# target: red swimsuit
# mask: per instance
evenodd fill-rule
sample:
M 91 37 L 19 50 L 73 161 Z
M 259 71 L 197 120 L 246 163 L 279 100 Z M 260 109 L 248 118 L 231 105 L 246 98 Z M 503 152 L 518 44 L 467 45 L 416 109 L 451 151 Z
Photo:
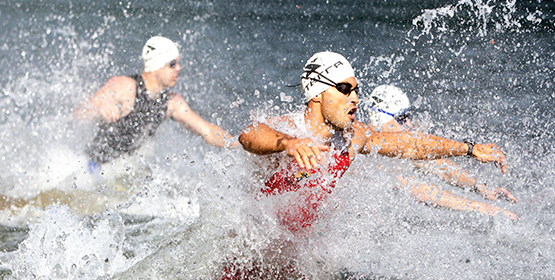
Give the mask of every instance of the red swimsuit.
M 320 168 L 308 170 L 300 168 L 295 159 L 285 168 L 272 175 L 265 183 L 266 188 L 260 190 L 267 195 L 278 195 L 287 192 L 297 192 L 298 196 L 294 200 L 290 200 L 287 204 L 277 210 L 277 214 L 282 224 L 292 232 L 297 232 L 310 227 L 317 218 L 317 213 L 324 200 L 335 186 L 336 180 L 340 178 L 346 171 L 350 165 L 350 159 L 348 151 L 339 151 L 335 150 L 332 155 L 333 159 L 326 168 Z

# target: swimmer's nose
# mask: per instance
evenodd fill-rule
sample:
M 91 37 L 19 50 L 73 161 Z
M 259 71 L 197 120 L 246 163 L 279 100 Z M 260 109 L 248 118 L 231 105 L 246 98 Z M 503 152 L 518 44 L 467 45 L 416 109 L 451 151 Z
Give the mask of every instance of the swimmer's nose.
M 359 103 L 358 94 L 356 90 L 353 90 L 348 97 L 351 102 L 355 104 L 358 104 Z

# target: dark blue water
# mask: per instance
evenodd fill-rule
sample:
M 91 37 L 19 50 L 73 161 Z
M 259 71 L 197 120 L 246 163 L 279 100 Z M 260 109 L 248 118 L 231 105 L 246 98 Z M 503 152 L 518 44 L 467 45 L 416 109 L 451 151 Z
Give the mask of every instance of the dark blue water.
M 555 153 L 554 149 L 555 49 L 555 4 L 551 1 L 385 1 L 0 1 L 0 193 L 25 200 L 57 189 L 77 199 L 63 202 L 64 194 L 44 195 L 47 201 L 60 200 L 62 205 L 44 209 L 38 205 L 14 206 L 0 212 L 0 223 L 8 229 L 2 232 L 1 268 L 12 278 L 106 278 L 213 279 L 232 255 L 259 256 L 276 241 L 266 236 L 283 235 L 264 208 L 264 201 L 254 200 L 251 190 L 256 188 L 245 152 L 217 150 L 172 122 L 162 124 L 153 142 L 153 156 L 147 160 L 150 172 L 124 175 L 102 185 L 90 181 L 83 172 L 84 146 L 93 134 L 93 126 L 74 122 L 70 109 L 89 96 L 110 77 L 141 72 L 141 47 L 150 36 L 163 35 L 179 43 L 183 68 L 174 91 L 183 95 L 196 113 L 236 135 L 253 121 L 251 116 L 283 114 L 303 107 L 299 88 L 286 87 L 298 83 L 301 66 L 313 53 L 325 50 L 340 52 L 351 61 L 363 90 L 361 100 L 376 86 L 387 83 L 406 90 L 422 128 L 429 132 L 452 139 L 474 138 L 478 142 L 495 142 L 508 157 L 508 173 L 503 175 L 491 164 L 480 164 L 465 158 L 455 160 L 487 185 L 505 187 L 521 200 L 517 203 L 493 202 L 516 213 L 520 218 L 517 222 L 419 205 L 404 193 L 392 191 L 396 181 L 382 166 L 407 164 L 396 160 L 360 156 L 333 193 L 326 219 L 317 226 L 318 234 L 298 242 L 299 270 L 310 279 L 382 277 L 401 279 L 548 279 L 554 277 Z M 265 266 L 279 265 L 280 258 L 257 259 Z M 482 198 L 462 191 L 452 191 L 477 200 Z M 360 109 L 358 119 L 366 121 L 365 111 Z M 126 192 L 109 191 L 123 185 Z M 405 173 L 414 173 L 408 164 Z

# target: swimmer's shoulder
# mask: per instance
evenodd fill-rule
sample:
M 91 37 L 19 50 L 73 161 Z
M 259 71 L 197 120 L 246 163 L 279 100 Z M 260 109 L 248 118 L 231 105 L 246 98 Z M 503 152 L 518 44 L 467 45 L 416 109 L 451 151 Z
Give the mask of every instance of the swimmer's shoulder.
M 107 97 L 122 101 L 130 100 L 134 100 L 136 93 L 137 87 L 136 82 L 133 78 L 126 76 L 114 76 L 107 80 L 107 82 L 95 93 L 95 97 L 107 98 Z
M 131 77 L 127 76 L 112 76 L 106 83 L 106 85 L 118 88 L 127 89 L 131 88 L 136 89 L 136 85 L 137 81 Z

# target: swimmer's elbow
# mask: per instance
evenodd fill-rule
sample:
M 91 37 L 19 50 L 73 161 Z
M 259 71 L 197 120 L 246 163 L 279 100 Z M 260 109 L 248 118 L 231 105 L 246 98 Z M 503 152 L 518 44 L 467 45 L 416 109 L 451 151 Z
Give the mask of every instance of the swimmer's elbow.
M 243 148 L 244 149 L 250 152 L 252 152 L 250 149 L 251 145 L 251 141 L 249 139 L 247 132 L 244 131 L 239 135 L 238 140 L 239 142 Z
M 266 148 L 262 147 L 262 143 L 258 142 L 254 139 L 252 135 L 247 132 L 244 131 L 239 135 L 238 140 L 239 142 L 243 148 L 245 150 L 254 154 L 260 155 L 264 155 L 269 153 Z
M 245 146 L 247 143 L 252 141 L 252 134 L 254 129 L 254 125 L 250 125 L 242 131 L 238 138 L 238 139 L 241 144 L 241 145 Z

